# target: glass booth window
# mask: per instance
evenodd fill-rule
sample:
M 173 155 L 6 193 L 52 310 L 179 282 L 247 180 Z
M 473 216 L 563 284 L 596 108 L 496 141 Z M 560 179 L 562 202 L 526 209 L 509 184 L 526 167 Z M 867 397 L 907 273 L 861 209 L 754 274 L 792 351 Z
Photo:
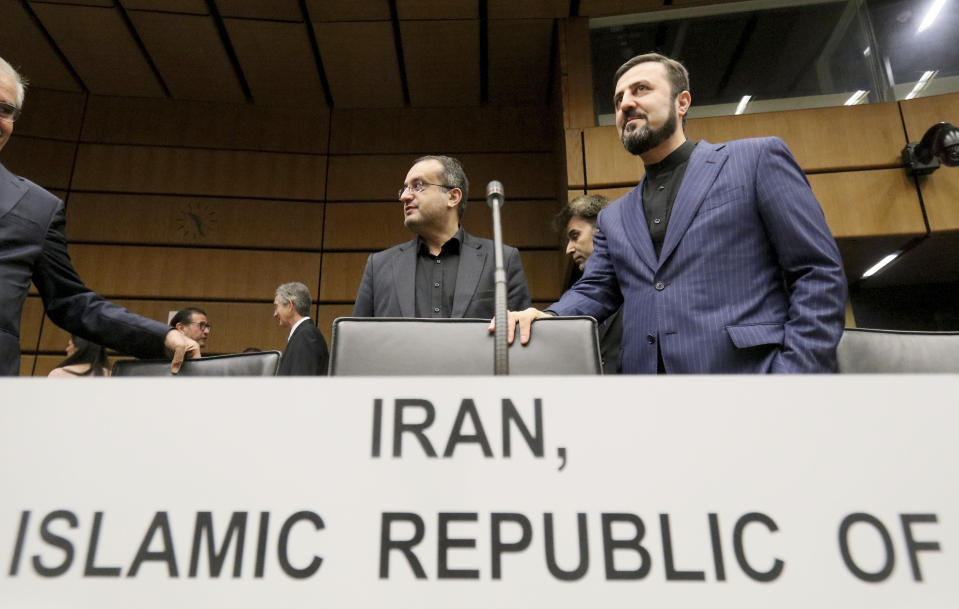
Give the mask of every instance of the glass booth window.
M 773 0 L 748 1 L 590 19 L 594 99 L 598 125 L 614 124 L 612 98 L 614 72 L 623 62 L 636 55 L 656 50 L 684 62 L 690 73 L 693 102 L 690 118 L 804 108 L 883 102 L 959 91 L 959 0 L 795 0 L 788 2 Z

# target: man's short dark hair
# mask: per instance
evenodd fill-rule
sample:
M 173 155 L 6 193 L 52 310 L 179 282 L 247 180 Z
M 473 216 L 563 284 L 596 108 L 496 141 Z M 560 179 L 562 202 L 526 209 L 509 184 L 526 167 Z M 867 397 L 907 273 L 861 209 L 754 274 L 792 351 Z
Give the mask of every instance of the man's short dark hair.
M 205 316 L 207 316 L 206 312 L 202 309 L 197 307 L 186 307 L 177 312 L 170 321 L 170 326 L 174 329 L 179 322 L 187 325 L 192 322 L 192 318 L 193 314 L 199 314 Z
M 602 195 L 592 194 L 586 194 L 577 197 L 567 203 L 554 218 L 554 229 L 560 233 L 564 233 L 567 225 L 570 219 L 575 216 L 580 217 L 594 225 L 599 212 L 609 204 L 610 200 L 606 197 Z
M 660 54 L 656 53 L 646 53 L 632 58 L 625 62 L 616 72 L 613 80 L 614 86 L 625 73 L 637 65 L 648 62 L 655 62 L 660 63 L 665 67 L 667 75 L 671 85 L 671 93 L 674 100 L 681 92 L 690 90 L 689 73 L 682 63 Z M 685 128 L 687 116 L 683 115 L 683 127 Z
M 443 171 L 441 174 L 441 181 L 444 185 L 457 188 L 461 190 L 462 194 L 461 200 L 457 207 L 458 217 L 461 219 L 466 210 L 469 192 L 469 182 L 464 169 L 461 163 L 456 158 L 443 155 L 427 155 L 419 158 L 414 161 L 414 165 L 423 161 L 434 160 L 440 162 L 443 167 Z

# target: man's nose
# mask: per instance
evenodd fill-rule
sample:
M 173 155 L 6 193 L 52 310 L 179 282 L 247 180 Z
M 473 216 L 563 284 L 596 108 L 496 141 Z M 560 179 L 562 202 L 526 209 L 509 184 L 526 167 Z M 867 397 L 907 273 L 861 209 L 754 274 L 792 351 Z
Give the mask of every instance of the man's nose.
M 566 254 L 570 254 L 575 252 L 575 242 L 571 240 L 569 240 L 565 251 Z

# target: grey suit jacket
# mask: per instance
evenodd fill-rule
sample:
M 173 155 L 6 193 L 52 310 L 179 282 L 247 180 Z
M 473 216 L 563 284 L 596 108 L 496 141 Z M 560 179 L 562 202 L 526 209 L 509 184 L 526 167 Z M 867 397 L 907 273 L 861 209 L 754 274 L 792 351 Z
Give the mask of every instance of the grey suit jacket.
M 135 315 L 103 299 L 85 286 L 75 270 L 67 252 L 64 203 L 56 197 L 30 181 L 15 175 L 0 164 L 0 376 L 17 375 L 19 368 L 19 335 L 21 314 L 31 281 L 36 285 L 48 316 L 60 327 L 98 343 L 140 357 L 163 357 L 163 338 L 170 329 L 167 325 Z
M 415 239 L 369 256 L 355 303 L 353 317 L 415 317 L 415 301 L 416 241 Z M 476 238 L 464 231 L 452 309 L 452 318 L 476 318 L 491 319 L 494 315 L 494 259 L 493 242 L 488 239 Z M 504 245 L 504 262 L 507 275 L 507 300 L 509 310 L 521 310 L 530 306 L 531 301 L 518 249 Z

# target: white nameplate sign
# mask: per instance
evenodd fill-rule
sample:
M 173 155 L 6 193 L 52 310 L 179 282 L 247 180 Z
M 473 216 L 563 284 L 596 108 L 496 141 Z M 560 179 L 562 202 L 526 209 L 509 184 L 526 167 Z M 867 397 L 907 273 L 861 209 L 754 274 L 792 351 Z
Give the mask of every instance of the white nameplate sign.
M 0 608 L 395 607 L 698 607 L 723 608 L 860 607 L 959 607 L 959 375 L 933 376 L 602 378 L 573 377 L 447 378 L 0 380 Z

